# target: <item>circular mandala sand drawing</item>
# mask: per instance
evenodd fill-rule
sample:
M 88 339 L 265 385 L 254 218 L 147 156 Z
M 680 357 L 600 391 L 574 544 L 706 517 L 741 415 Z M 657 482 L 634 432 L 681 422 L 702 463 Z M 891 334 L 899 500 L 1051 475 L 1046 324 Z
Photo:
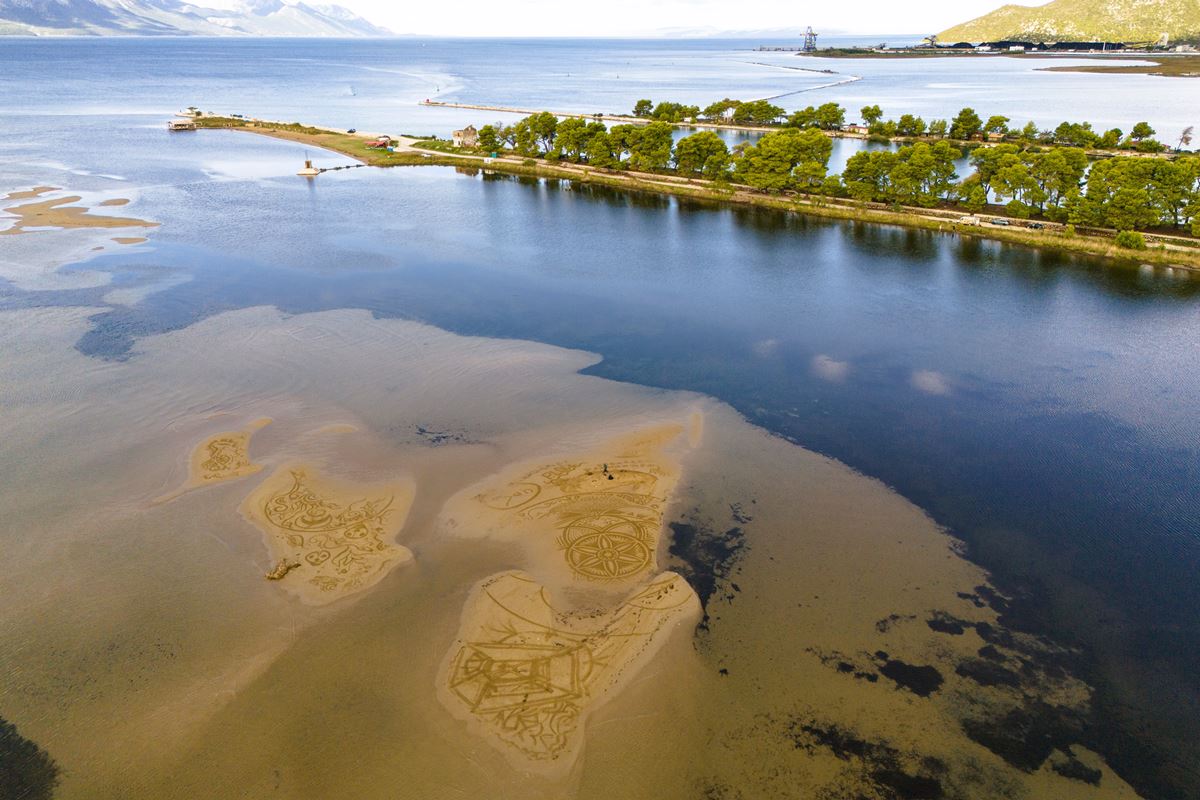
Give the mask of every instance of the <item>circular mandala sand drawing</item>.
M 626 578 L 650 567 L 652 555 L 642 526 L 634 521 L 615 514 L 601 514 L 576 520 L 564 529 L 562 540 L 567 561 L 574 571 L 589 578 L 607 580 Z

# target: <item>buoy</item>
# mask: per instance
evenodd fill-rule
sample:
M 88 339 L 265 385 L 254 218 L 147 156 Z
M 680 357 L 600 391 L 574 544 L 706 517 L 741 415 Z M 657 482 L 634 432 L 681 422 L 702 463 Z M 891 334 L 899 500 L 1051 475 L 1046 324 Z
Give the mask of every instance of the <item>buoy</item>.
M 305 160 L 305 167 L 297 173 L 299 176 L 310 177 L 315 177 L 321 171 L 314 167 L 311 160 Z

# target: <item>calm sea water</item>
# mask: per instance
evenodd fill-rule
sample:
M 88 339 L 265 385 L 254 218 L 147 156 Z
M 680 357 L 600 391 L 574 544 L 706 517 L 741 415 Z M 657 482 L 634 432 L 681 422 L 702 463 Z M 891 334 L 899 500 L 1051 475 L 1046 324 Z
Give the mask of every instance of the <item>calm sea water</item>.
M 1160 786 L 1162 766 L 1195 780 L 1194 742 L 1199 741 L 1200 573 L 1200 283 L 1179 274 L 889 227 L 827 223 L 769 212 L 687 204 L 669 199 L 434 169 L 330 173 L 310 185 L 293 176 L 304 148 L 223 131 L 170 137 L 162 122 L 183 105 L 396 132 L 445 133 L 479 114 L 417 107 L 423 97 L 592 111 L 624 110 L 642 95 L 702 103 L 714 98 L 786 95 L 788 108 L 835 99 L 850 107 L 876 101 L 890 111 L 945 115 L 966 104 L 1047 125 L 1067 117 L 1126 127 L 1145 117 L 1165 131 L 1183 127 L 1200 106 L 1200 83 L 1142 77 L 1034 73 L 1028 60 L 812 62 L 864 80 L 823 90 L 830 76 L 796 71 L 794 56 L 748 52 L 746 43 L 456 41 L 340 42 L 164 40 L 0 41 L 0 191 L 42 184 L 139 197 L 138 212 L 163 223 L 149 246 L 68 267 L 64 281 L 0 283 L 0 308 L 84 304 L 104 307 L 77 346 L 97 359 L 136 358 L 138 338 L 182 327 L 225 310 L 268 304 L 289 311 L 355 307 L 472 334 L 530 339 L 598 352 L 605 360 L 592 371 L 619 380 L 702 391 L 727 401 L 759 425 L 888 482 L 969 543 L 972 556 L 1025 598 L 1013 613 L 1021 623 L 1088 647 L 1099 698 L 1116 733 L 1151 743 L 1150 756 L 1106 753 L 1118 771 L 1144 786 Z M 104 299 L 113 286 L 144 290 L 142 301 L 118 307 Z M 38 252 L 3 253 L 5 260 L 36 261 Z

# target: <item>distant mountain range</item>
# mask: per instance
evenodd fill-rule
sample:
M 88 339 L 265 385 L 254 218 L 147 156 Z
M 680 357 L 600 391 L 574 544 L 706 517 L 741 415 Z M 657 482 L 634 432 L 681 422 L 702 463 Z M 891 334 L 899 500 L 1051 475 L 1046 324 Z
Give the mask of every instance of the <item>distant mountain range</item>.
M 949 29 L 938 35 L 943 42 L 1017 40 L 1041 42 L 1074 41 L 1102 41 L 1131 43 L 1156 42 L 1165 34 L 1174 42 L 1200 40 L 1200 0 L 1055 0 L 1046 5 L 1038 7 L 1007 5 L 987 15 Z
M 0 0 L 0 35 L 72 36 L 79 35 L 313 36 L 322 37 L 391 36 L 392 32 L 377 26 L 339 6 L 309 4 L 295 0 L 246 0 L 232 9 L 207 8 L 175 0 Z

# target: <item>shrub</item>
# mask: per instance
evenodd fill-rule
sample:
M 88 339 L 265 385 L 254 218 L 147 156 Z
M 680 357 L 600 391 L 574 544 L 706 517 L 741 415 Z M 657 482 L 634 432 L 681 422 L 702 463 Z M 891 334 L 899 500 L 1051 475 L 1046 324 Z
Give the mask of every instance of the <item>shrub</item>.
M 1141 233 L 1133 231 L 1122 231 L 1117 234 L 1115 239 L 1117 246 L 1127 249 L 1138 250 L 1146 250 L 1146 245 L 1145 238 Z

